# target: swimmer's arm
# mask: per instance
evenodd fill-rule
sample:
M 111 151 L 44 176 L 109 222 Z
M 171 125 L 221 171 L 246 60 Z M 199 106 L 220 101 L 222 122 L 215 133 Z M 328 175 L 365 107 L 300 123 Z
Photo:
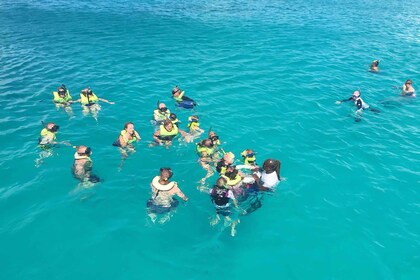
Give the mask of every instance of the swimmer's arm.
M 188 201 L 188 197 L 179 189 L 177 185 L 176 186 L 177 190 L 176 195 L 185 201 Z
M 109 104 L 115 104 L 115 102 L 112 102 L 102 98 L 98 98 L 98 100 Z
M 141 140 L 141 138 L 138 132 L 136 131 L 134 131 L 135 137 L 136 135 L 136 140 L 137 142 Z
M 157 138 L 160 136 L 160 132 L 158 129 L 153 135 L 153 137 L 157 143 L 161 144 L 163 143 L 161 139 Z
M 120 135 L 118 139 L 119 142 L 121 147 L 125 147 L 127 144 L 123 136 L 124 135 Z
M 352 100 L 352 97 L 349 97 L 351 98 L 340 100 L 342 101 L 336 101 L 336 104 L 340 104 L 344 102 L 346 102 Z

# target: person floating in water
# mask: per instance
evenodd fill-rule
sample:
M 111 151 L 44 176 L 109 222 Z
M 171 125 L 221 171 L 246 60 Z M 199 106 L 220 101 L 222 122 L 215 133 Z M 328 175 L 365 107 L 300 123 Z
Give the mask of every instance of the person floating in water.
M 220 151 L 224 149 L 220 148 L 221 143 L 219 137 L 215 132 L 211 130 L 211 127 L 208 132 L 208 140 L 209 138 L 212 142 L 213 147 L 215 151 L 214 158 L 218 160 L 219 159 L 222 157 L 222 151 Z
M 57 137 L 56 135 L 59 129 L 59 126 L 53 122 L 48 122 L 41 131 L 38 140 L 38 145 L 41 150 L 39 156 L 35 161 L 35 166 L 38 167 L 41 165 L 44 159 L 49 157 L 53 155 L 53 147 L 58 144 L 63 144 L 68 146 L 72 146 L 71 145 L 68 141 L 57 142 Z
M 264 161 L 262 168 L 262 172 L 256 172 L 254 176 L 254 178 L 258 186 L 261 191 L 273 190 L 280 180 L 280 172 L 281 162 L 278 160 L 272 159 L 268 159 Z
M 175 86 L 172 90 L 172 96 L 177 103 L 178 106 L 181 107 L 189 109 L 194 108 L 195 105 L 196 107 L 196 102 L 192 99 L 184 95 L 186 91 L 182 91 L 178 86 Z
M 412 80 L 406 80 L 405 84 L 402 87 L 401 95 L 406 96 L 416 97 L 415 89 L 413 88 L 412 84 Z
M 124 128 L 120 133 L 119 137 L 118 138 L 113 144 L 113 146 L 116 146 L 120 148 L 121 153 L 123 157 L 124 158 L 128 156 L 128 152 L 132 153 L 136 152 L 134 148 L 133 143 L 137 142 L 141 140 L 141 138 L 139 134 L 134 128 L 134 124 L 132 122 L 129 122 L 125 123 Z
M 72 168 L 72 172 L 75 178 L 79 179 L 80 181 L 85 183 L 89 182 L 92 183 L 96 183 L 100 181 L 99 177 L 91 173 L 92 169 L 93 163 L 90 157 L 92 153 L 91 148 L 83 145 L 82 146 L 74 147 L 77 149 L 74 155 L 74 162 Z
M 336 101 L 336 104 L 340 104 L 344 102 L 351 101 L 353 101 L 357 109 L 356 112 L 355 120 L 358 121 L 360 121 L 361 115 L 363 111 L 368 109 L 376 113 L 377 113 L 381 112 L 377 109 L 370 108 L 370 106 L 366 103 L 365 103 L 361 97 L 361 95 L 360 91 L 354 91 L 351 97 L 350 98 L 339 101 Z
M 224 222 L 225 226 L 231 226 L 231 236 L 236 236 L 236 225 L 240 223 L 240 219 L 232 220 L 231 215 L 231 201 L 236 209 L 238 208 L 238 204 L 233 192 L 227 188 L 227 180 L 223 177 L 219 177 L 216 182 L 216 183 L 210 191 L 210 197 L 216 211 L 216 216 L 209 222 L 212 226 L 216 225 L 220 220 L 220 215 L 224 216 L 225 221 Z
M 176 114 L 174 113 L 170 113 L 169 117 L 169 121 L 170 119 L 172 123 L 178 127 L 179 127 L 180 122 L 181 123 L 179 119 L 178 119 Z
M 187 133 L 180 129 L 175 125 L 173 124 L 171 120 L 167 119 L 160 125 L 159 130 L 155 131 L 153 135 L 154 141 L 155 142 L 151 144 L 151 146 L 160 145 L 170 146 L 171 145 L 174 138 L 180 134 L 187 140 Z
M 379 66 L 378 68 L 380 61 L 381 60 L 373 60 L 370 66 L 370 67 L 369 71 L 371 72 L 375 72 L 375 73 L 379 72 Z
M 224 175 L 227 167 L 232 165 L 234 161 L 235 156 L 234 155 L 232 152 L 229 152 L 224 154 L 221 160 L 217 163 L 216 167 L 216 171 L 222 175 Z
M 69 91 L 63 83 L 57 90 L 52 93 L 53 95 L 53 101 L 58 109 L 62 107 L 71 117 L 72 115 L 72 109 L 70 106 L 72 102 L 73 104 L 72 98 Z
M 83 89 L 80 94 L 80 99 L 74 102 L 80 102 L 82 105 L 83 109 L 83 113 L 86 117 L 90 112 L 96 121 L 97 119 L 98 113 L 101 109 L 99 102 L 100 101 L 110 104 L 115 104 L 115 102 L 112 102 L 102 98 L 99 98 L 89 87 L 84 89 Z
M 166 103 L 159 103 L 157 109 L 154 110 L 153 119 L 152 121 L 154 125 L 161 125 L 165 120 L 169 119 L 171 113 L 170 111 L 165 104 Z
M 189 122 L 187 126 L 189 130 L 189 133 L 194 136 L 198 136 L 202 134 L 204 131 L 204 130 L 200 128 L 199 117 L 196 115 L 192 115 L 194 116 L 190 116 L 188 119 Z
M 154 177 L 151 183 L 151 197 L 146 203 L 148 215 L 151 219 L 154 224 L 157 218 L 157 214 L 163 214 L 163 216 L 159 219 L 159 223 L 163 224 L 170 219 L 171 215 L 171 210 L 174 210 L 179 204 L 178 200 L 174 197 L 175 195 L 185 201 L 188 201 L 188 197 L 184 194 L 178 186 L 177 182 L 171 181 L 170 180 L 173 175 L 171 168 L 163 167 L 165 168 L 160 168 L 159 176 Z
M 255 152 L 251 149 L 245 149 L 241 154 L 242 157 L 244 162 L 244 165 L 253 166 L 257 165 L 256 160 Z
M 215 161 L 213 157 L 215 153 L 212 143 L 210 139 L 204 139 L 197 144 L 197 148 L 196 149 L 199 156 L 199 162 L 202 168 L 207 171 L 207 174 L 200 180 L 201 184 L 202 185 L 198 188 L 201 190 L 205 190 L 205 189 L 204 185 L 207 178 L 211 177 L 214 173 L 212 165 L 214 165 Z

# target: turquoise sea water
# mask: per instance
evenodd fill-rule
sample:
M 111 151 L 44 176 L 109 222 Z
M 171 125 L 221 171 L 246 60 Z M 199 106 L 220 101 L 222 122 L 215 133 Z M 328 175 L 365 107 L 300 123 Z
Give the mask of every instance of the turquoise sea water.
M 0 150 L 0 279 L 248 279 L 268 277 L 283 279 L 420 279 L 420 273 L 420 179 L 419 99 L 401 98 L 395 88 L 412 78 L 414 88 L 420 90 L 419 59 L 420 48 L 419 1 L 320 1 L 148 1 L 4 1 L 0 2 Z M 269 157 L 281 159 L 283 180 L 274 194 L 265 196 L 262 209 L 242 218 L 234 238 L 221 226 L 211 227 L 208 222 L 214 210 L 207 195 L 197 190 L 198 182 L 206 173 L 196 162 L 195 145 L 176 142 L 172 148 L 148 147 L 154 131 L 149 121 L 158 100 L 165 102 L 186 125 L 190 111 L 176 109 L 169 90 L 177 84 L 199 103 L 196 111 L 203 129 L 213 128 L 220 136 L 224 148 L 237 154 L 248 147 L 256 150 L 259 164 Z M 35 161 L 40 154 L 36 144 L 42 122 L 54 121 L 61 126 L 57 139 L 92 146 L 94 170 L 104 181 L 87 190 L 77 190 L 78 183 L 70 173 L 74 149 L 64 146 L 55 148 L 54 154 L 36 168 Z M 175 174 L 173 178 L 190 199 L 186 204 L 181 204 L 170 221 L 163 225 L 150 223 L 144 206 L 149 196 L 149 184 L 161 166 L 171 166 Z M 115 101 L 115 105 L 103 104 L 98 120 L 83 116 L 80 105 L 73 104 L 73 117 L 53 106 L 51 93 L 62 83 L 66 84 L 74 99 L 84 87 L 90 86 L 100 97 Z M 119 172 L 120 154 L 112 145 L 126 121 L 133 121 L 142 138 Z M 335 105 L 334 101 L 346 98 L 360 87 L 364 100 L 382 113 L 364 112 L 361 122 L 354 122 L 352 104 Z M 381 59 L 380 73 L 374 74 L 367 71 L 372 59 Z

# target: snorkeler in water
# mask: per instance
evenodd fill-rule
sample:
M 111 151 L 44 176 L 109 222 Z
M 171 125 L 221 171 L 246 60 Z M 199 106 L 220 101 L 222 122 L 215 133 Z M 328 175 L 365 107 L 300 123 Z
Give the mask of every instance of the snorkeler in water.
M 171 215 L 171 211 L 175 209 L 179 204 L 178 200 L 174 197 L 175 195 L 185 201 L 188 201 L 188 197 L 184 194 L 178 186 L 177 182 L 170 181 L 173 175 L 171 168 L 165 167 L 160 168 L 159 176 L 154 177 L 151 183 L 151 198 L 147 202 L 147 208 L 148 214 L 152 221 L 154 223 L 158 217 L 158 213 L 163 215 L 159 218 L 159 223 L 163 224 L 170 219 Z
M 357 109 L 355 113 L 355 121 L 359 121 L 361 120 L 361 116 L 363 111 L 368 109 L 373 112 L 377 113 L 381 112 L 377 109 L 371 108 L 368 104 L 364 102 L 364 101 L 361 97 L 361 92 L 359 91 L 354 91 L 351 97 L 347 99 L 344 99 L 340 101 L 336 101 L 336 104 L 340 104 L 344 102 L 351 101 L 353 101 Z
M 72 168 L 72 172 L 75 178 L 79 179 L 82 182 L 86 182 L 95 183 L 100 182 L 100 178 L 97 176 L 91 173 L 92 169 L 93 163 L 91 159 L 92 152 L 91 148 L 83 145 L 76 147 L 76 151 L 74 155 L 74 162 Z
M 43 126 L 45 127 L 41 130 L 40 135 L 38 139 L 38 146 L 41 150 L 39 156 L 35 161 L 35 166 L 38 167 L 42 164 L 44 159 L 52 156 L 53 154 L 53 147 L 59 144 L 62 144 L 67 146 L 71 146 L 70 142 L 65 141 L 57 142 L 57 137 L 56 135 L 59 129 L 59 126 L 53 122 L 50 122 L 45 125 L 42 121 Z
M 375 73 L 379 72 L 379 66 L 378 68 L 380 61 L 381 60 L 373 60 L 370 66 L 369 71 L 371 72 L 375 72 Z
M 112 102 L 102 98 L 99 98 L 89 87 L 84 89 L 83 89 L 80 94 L 80 99 L 79 99 L 74 102 L 80 102 L 83 108 L 83 113 L 86 117 L 90 112 L 96 121 L 97 120 L 98 114 L 98 113 L 101 109 L 99 102 L 100 101 L 110 104 L 115 104 L 115 102 Z
M 231 236 L 236 236 L 236 225 L 240 223 L 240 219 L 232 220 L 231 215 L 232 215 L 231 210 L 231 201 L 236 209 L 238 208 L 238 204 L 233 192 L 231 189 L 227 188 L 227 180 L 223 177 L 219 177 L 216 182 L 216 183 L 210 191 L 211 200 L 215 208 L 216 212 L 215 217 L 211 220 L 210 224 L 213 226 L 217 224 L 220 220 L 220 215 L 224 216 L 225 223 L 224 221 L 225 226 L 231 226 Z
M 401 95 L 406 96 L 416 97 L 415 89 L 413 88 L 412 84 L 412 80 L 406 80 L 405 84 L 402 87 Z

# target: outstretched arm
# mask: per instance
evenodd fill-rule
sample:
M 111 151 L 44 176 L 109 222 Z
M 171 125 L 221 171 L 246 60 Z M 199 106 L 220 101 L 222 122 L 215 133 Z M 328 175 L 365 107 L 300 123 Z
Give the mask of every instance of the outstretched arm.
M 112 102 L 102 98 L 98 98 L 98 100 L 102 101 L 109 104 L 115 104 L 115 102 Z

